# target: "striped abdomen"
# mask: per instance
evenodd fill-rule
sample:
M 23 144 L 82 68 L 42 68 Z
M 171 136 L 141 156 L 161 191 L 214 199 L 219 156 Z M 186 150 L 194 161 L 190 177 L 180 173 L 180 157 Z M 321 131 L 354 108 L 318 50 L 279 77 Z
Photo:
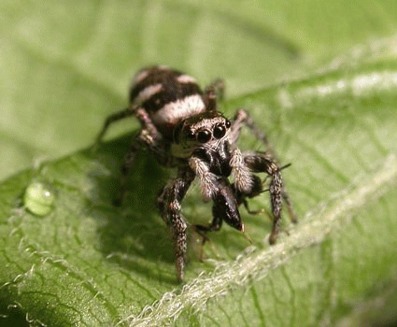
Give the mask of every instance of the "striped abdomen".
M 169 69 L 168 67 L 156 66 L 141 70 L 135 77 L 130 92 L 130 102 L 134 105 L 144 108 L 149 114 L 152 120 L 164 137 L 171 138 L 175 126 L 182 120 L 205 111 L 205 105 L 202 96 L 202 92 L 195 79 L 178 71 Z

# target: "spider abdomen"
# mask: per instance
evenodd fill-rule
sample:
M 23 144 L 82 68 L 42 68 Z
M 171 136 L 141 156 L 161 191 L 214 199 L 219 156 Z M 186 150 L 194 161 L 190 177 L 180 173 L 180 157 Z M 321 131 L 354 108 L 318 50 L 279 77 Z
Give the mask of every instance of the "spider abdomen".
M 203 112 L 206 110 L 205 104 L 202 97 L 202 91 L 196 82 L 194 78 L 181 72 L 162 66 L 152 66 L 154 67 L 146 68 L 137 73 L 133 80 L 130 92 L 130 100 L 131 104 L 141 107 L 147 111 L 154 124 L 165 138 L 171 138 L 175 127 L 180 121 Z

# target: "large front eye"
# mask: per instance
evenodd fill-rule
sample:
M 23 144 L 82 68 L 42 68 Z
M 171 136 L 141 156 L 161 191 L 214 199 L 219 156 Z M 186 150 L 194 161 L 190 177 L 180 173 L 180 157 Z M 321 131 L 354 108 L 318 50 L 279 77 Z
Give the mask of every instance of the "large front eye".
M 213 131 L 214 136 L 218 139 L 222 138 L 225 134 L 226 133 L 226 129 L 223 125 L 219 124 L 220 125 L 216 125 Z
M 209 130 L 205 129 L 200 131 L 199 131 L 197 135 L 197 141 L 201 143 L 205 143 L 209 141 L 211 138 L 211 132 Z

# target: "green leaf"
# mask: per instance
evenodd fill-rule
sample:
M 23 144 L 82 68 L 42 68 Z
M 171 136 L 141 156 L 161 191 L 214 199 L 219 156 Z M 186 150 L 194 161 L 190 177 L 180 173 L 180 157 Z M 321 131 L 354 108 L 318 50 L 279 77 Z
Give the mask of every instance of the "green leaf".
M 395 37 L 387 37 L 396 31 L 395 3 L 361 1 L 359 7 L 336 1 L 319 6 L 316 1 L 245 4 L 218 1 L 202 5 L 193 1 L 144 1 L 126 5 L 121 2 L 24 3 L 3 1 L 0 6 L 3 56 L 0 62 L 4 78 L 1 90 L 2 119 L 0 125 L 2 155 L 7 159 L 0 170 L 4 179 L 0 187 L 0 313 L 21 324 L 25 318 L 31 325 L 163 325 L 176 320 L 176 325 L 334 325 L 341 322 L 356 325 L 385 318 L 366 312 L 379 303 L 388 303 L 387 308 L 396 308 L 396 297 L 390 296 L 397 287 L 396 234 L 397 156 L 395 111 L 397 79 Z M 299 225 L 291 226 L 285 214 L 283 234 L 276 246 L 269 247 L 266 239 L 271 224 L 265 216 L 252 217 L 242 211 L 248 235 L 254 242 L 250 246 L 244 236 L 226 226 L 204 247 L 205 263 L 198 260 L 199 247 L 192 233 L 186 283 L 183 287 L 176 284 L 172 248 L 168 233 L 153 204 L 159 189 L 168 179 L 170 172 L 158 167 L 149 155 L 141 155 L 131 177 L 126 203 L 120 208 L 112 207 L 111 202 L 118 187 L 118 171 L 130 137 L 124 136 L 103 145 L 96 151 L 86 149 L 55 159 L 78 148 L 89 146 L 107 114 L 122 107 L 130 75 L 139 65 L 157 61 L 185 69 L 205 83 L 218 76 L 225 76 L 231 100 L 222 105 L 225 115 L 232 116 L 236 107 L 248 108 L 260 127 L 267 132 L 283 163 L 293 164 L 282 172 L 300 219 Z M 37 216 L 24 207 L 24 200 L 43 200 L 24 193 L 32 185 L 47 185 L 53 196 L 48 215 Z M 183 203 L 184 214 L 191 222 L 210 221 L 210 205 L 201 202 L 194 188 Z M 260 146 L 246 133 L 240 143 L 243 149 L 256 149 Z M 250 202 L 252 208 L 269 207 L 266 194 Z M 137 127 L 136 123 L 125 123 L 113 136 Z M 32 158 L 43 156 L 53 160 L 31 165 Z M 395 310 L 388 309 L 390 321 L 396 321 Z M 12 177 L 5 177 L 28 165 L 26 170 Z
M 4 179 L 14 173 L 43 161 L 53 159 L 89 145 L 106 115 L 126 104 L 128 85 L 132 74 L 144 65 L 156 63 L 166 64 L 187 71 L 205 84 L 215 78 L 221 77 L 227 79 L 227 95 L 231 97 L 296 77 L 307 76 L 353 47 L 354 54 L 364 50 L 357 45 L 374 39 L 371 46 L 376 52 L 379 38 L 394 35 L 397 24 L 396 2 L 363 0 L 358 4 L 348 4 L 340 0 L 320 3 L 316 0 L 294 1 L 265 1 L 247 2 L 224 0 L 203 2 L 195 0 L 121 1 L 105 2 L 99 1 L 38 2 L 2 0 L 0 6 L 0 44 L 1 48 L 0 65 L 2 76 L 0 87 L 1 118 L 0 123 L 0 146 L 2 157 L 0 164 L 0 179 Z

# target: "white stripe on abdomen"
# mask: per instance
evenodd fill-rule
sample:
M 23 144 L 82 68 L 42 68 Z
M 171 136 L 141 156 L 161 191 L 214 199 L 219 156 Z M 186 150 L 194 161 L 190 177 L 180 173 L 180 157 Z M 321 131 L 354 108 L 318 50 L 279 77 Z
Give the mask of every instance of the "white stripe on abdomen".
M 196 94 L 175 101 L 167 104 L 152 115 L 153 121 L 157 124 L 171 124 L 173 125 L 177 123 L 181 120 L 200 113 L 205 111 L 205 105 L 200 95 Z

